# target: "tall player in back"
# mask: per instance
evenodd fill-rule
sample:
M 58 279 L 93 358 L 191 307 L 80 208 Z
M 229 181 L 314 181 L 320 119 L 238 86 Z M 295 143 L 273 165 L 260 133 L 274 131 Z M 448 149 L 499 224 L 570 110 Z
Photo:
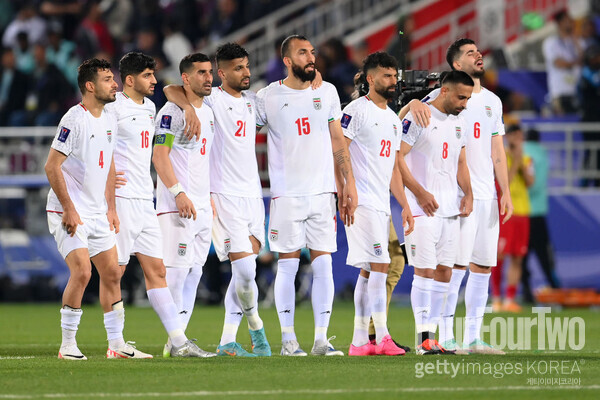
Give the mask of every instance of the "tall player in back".
M 357 204 L 357 194 L 348 151 L 340 124 L 341 112 L 339 97 L 334 86 L 326 82 L 316 90 L 310 89 L 310 82 L 315 78 L 315 50 L 306 37 L 295 35 L 285 39 L 282 44 L 282 58 L 289 74 L 284 80 L 272 83 L 257 93 L 257 121 L 259 125 L 268 125 L 268 148 L 269 172 L 272 198 L 270 209 L 269 237 L 270 249 L 279 253 L 278 270 L 275 282 L 275 300 L 282 331 L 282 356 L 304 356 L 308 355 L 299 346 L 294 330 L 295 292 L 294 282 L 299 264 L 300 251 L 304 246 L 310 249 L 313 273 L 312 300 L 315 323 L 315 337 L 311 355 L 344 355 L 341 351 L 335 350 L 326 335 L 332 310 L 334 290 L 331 253 L 337 250 L 336 237 L 336 215 L 334 195 L 336 184 L 339 198 L 340 215 L 344 223 L 351 224 Z
M 454 339 L 453 324 L 459 289 L 468 265 L 470 270 L 465 296 L 466 311 L 464 344 L 471 353 L 504 354 L 481 340 L 480 331 L 488 295 L 488 289 L 491 270 L 497 263 L 497 251 L 499 232 L 499 218 L 496 200 L 497 196 L 494 182 L 496 178 L 501 189 L 500 210 L 504 223 L 512 216 L 513 208 L 509 188 L 507 165 L 503 142 L 504 128 L 502 116 L 502 103 L 496 95 L 481 86 L 481 79 L 485 73 L 482 56 L 473 40 L 464 38 L 456 41 L 448 48 L 446 58 L 450 68 L 468 73 L 475 83 L 472 96 L 469 100 L 466 108 L 461 114 L 467 122 L 469 129 L 466 149 L 468 166 L 471 176 L 474 203 L 471 215 L 460 219 L 460 235 L 457 258 L 452 274 L 446 302 L 440 323 L 440 343 L 447 349 L 453 350 L 460 347 Z M 403 111 L 410 109 L 417 123 L 427 127 L 430 111 L 426 104 L 413 100 Z M 430 102 L 439 95 L 439 88 L 423 99 Z

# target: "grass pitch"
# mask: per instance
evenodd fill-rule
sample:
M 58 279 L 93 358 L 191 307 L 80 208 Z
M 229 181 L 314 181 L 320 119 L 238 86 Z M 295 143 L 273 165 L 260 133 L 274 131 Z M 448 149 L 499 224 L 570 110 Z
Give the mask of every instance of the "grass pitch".
M 510 351 L 504 356 L 417 356 L 412 352 L 402 357 L 321 357 L 285 358 L 277 355 L 270 358 L 239 359 L 219 357 L 211 359 L 164 359 L 160 357 L 166 336 L 158 319 L 151 308 L 126 308 L 125 340 L 136 340 L 139 349 L 156 355 L 154 360 L 105 360 L 106 342 L 101 309 L 97 306 L 84 306 L 84 313 L 78 334 L 79 347 L 89 359 L 84 362 L 72 362 L 56 359 L 60 343 L 59 304 L 0 304 L 0 399 L 65 398 L 69 399 L 124 398 L 291 399 L 395 399 L 408 396 L 412 399 L 452 398 L 469 399 L 533 398 L 539 396 L 548 399 L 600 398 L 600 312 L 596 310 L 564 310 L 545 316 L 567 318 L 581 317 L 585 323 L 585 347 L 578 351 Z M 201 348 L 214 351 L 220 337 L 223 318 L 223 307 L 196 307 L 187 332 L 189 337 L 196 337 Z M 338 337 L 331 342 L 346 353 L 351 342 L 354 310 L 351 303 L 335 302 L 329 333 Z M 414 323 L 410 307 L 392 307 L 388 324 L 393 337 L 400 342 L 414 346 Z M 313 339 L 313 320 L 311 307 L 303 305 L 296 309 L 296 329 L 299 341 L 305 351 L 310 352 Z M 263 309 L 261 313 L 274 354 L 279 354 L 281 341 L 275 309 Z M 237 339 L 249 350 L 250 339 L 243 321 Z M 537 328 L 533 327 L 533 349 L 537 348 Z M 498 315 L 486 315 L 487 322 Z

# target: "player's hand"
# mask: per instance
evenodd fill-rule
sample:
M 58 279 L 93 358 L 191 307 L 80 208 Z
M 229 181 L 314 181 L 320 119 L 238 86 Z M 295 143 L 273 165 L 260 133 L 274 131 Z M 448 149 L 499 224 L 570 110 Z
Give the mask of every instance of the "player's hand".
M 312 80 L 311 85 L 312 90 L 318 89 L 321 85 L 322 87 L 323 80 L 322 75 L 315 67 L 315 78 Z
M 125 186 L 128 180 L 125 177 L 125 172 L 123 171 L 116 171 L 115 184 L 115 188 L 117 188 L 117 189 Z
M 501 224 L 505 224 L 512 216 L 513 212 L 513 206 L 512 201 L 510 196 L 506 195 L 503 194 L 500 201 L 500 214 L 504 217 Z
M 427 216 L 434 216 L 435 211 L 439 208 L 439 206 L 433 195 L 427 191 L 423 191 L 420 195 L 417 196 L 417 201 L 419 205 L 423 210 Z
M 75 235 L 78 225 L 84 225 L 79 215 L 75 209 L 69 210 L 65 209 L 62 216 L 62 224 L 65 228 L 68 234 L 72 237 Z
M 410 103 L 410 113 L 412 114 L 414 121 L 418 126 L 423 127 L 427 127 L 429 124 L 431 116 L 431 111 L 428 105 L 416 99 L 412 99 Z
M 466 195 L 461 199 L 460 208 L 460 216 L 463 217 L 468 217 L 473 210 L 473 199 L 472 195 Z
M 342 196 L 338 200 L 338 206 L 340 214 L 342 221 L 345 226 L 351 226 L 354 222 L 354 213 L 357 207 L 358 197 L 355 185 L 351 182 L 350 184 L 346 183 L 343 189 Z
M 197 142 L 201 135 L 201 124 L 193 108 L 191 108 L 191 111 L 184 113 L 185 117 L 185 124 L 183 132 L 185 136 L 188 140 L 192 140 L 195 136 Z
M 115 230 L 115 233 L 119 233 L 120 222 L 117 214 L 116 209 L 109 209 L 107 213 L 107 217 L 109 225 L 111 231 Z
M 217 214 L 217 213 L 214 201 L 212 197 L 211 196 L 210 203 L 211 201 L 211 206 L 212 210 L 213 218 L 216 218 Z
M 402 218 L 402 225 L 404 229 L 404 235 L 408 235 L 413 232 L 414 228 L 414 218 L 411 211 L 407 208 L 403 209 L 401 214 Z
M 194 220 L 196 220 L 197 214 L 194 206 L 192 202 L 188 197 L 185 192 L 180 192 L 175 198 L 176 204 L 179 214 L 180 218 L 187 218 L 189 219 L 193 217 Z

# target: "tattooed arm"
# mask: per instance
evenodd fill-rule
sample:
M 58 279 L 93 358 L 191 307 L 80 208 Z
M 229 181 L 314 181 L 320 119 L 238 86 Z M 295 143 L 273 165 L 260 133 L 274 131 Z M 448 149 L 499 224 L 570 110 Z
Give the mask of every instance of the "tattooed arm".
M 357 206 L 358 198 L 347 144 L 341 127 L 340 120 L 335 120 L 329 123 L 329 128 L 331 137 L 334 160 L 334 169 L 336 177 L 336 182 L 338 186 L 338 205 L 341 219 L 345 225 L 350 226 L 354 221 L 354 213 Z

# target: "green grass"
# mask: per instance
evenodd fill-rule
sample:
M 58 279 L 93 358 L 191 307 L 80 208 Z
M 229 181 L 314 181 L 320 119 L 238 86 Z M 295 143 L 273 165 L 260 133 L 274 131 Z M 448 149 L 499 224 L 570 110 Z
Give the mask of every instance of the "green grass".
M 60 341 L 59 304 L 0 304 L 0 399 L 41 398 L 135 398 L 314 399 L 394 399 L 404 396 L 413 399 L 429 399 L 444 396 L 463 399 L 526 398 L 541 396 L 547 399 L 599 398 L 600 346 L 600 312 L 591 310 L 567 310 L 554 313 L 552 317 L 581 317 L 585 322 L 585 347 L 579 351 L 513 351 L 504 356 L 417 356 L 412 353 L 403 357 L 326 357 L 235 359 L 231 358 L 191 359 L 105 360 L 106 340 L 100 307 L 84 306 L 84 313 L 78 334 L 79 347 L 90 360 L 83 362 L 68 362 L 56 358 Z M 125 340 L 135 340 L 141 350 L 157 355 L 161 353 L 166 337 L 159 321 L 152 309 L 129 307 L 126 311 Z M 188 331 L 189 337 L 196 337 L 201 347 L 214 351 L 221 332 L 223 313 L 222 307 L 196 307 Z M 346 353 L 351 340 L 353 321 L 353 307 L 351 303 L 336 302 L 329 333 L 338 337 L 332 343 Z M 390 313 L 389 329 L 398 341 L 414 346 L 412 310 L 405 307 L 393 307 Z M 312 311 L 309 306 L 297 307 L 296 328 L 301 346 L 308 352 L 312 345 L 313 326 Z M 419 379 L 416 375 L 417 369 L 429 362 L 433 369 L 438 361 L 448 363 L 446 368 L 462 368 L 468 363 L 480 363 L 482 373 L 459 373 L 454 377 L 447 373 L 426 374 Z M 274 354 L 280 351 L 280 333 L 275 309 L 266 309 L 261 312 Z M 531 385 L 528 378 L 580 378 L 580 388 L 551 385 Z M 513 369 L 511 373 L 497 378 L 483 370 L 487 364 L 489 368 L 504 369 L 521 363 L 523 370 L 520 375 Z M 249 336 L 243 323 L 237 338 L 245 347 L 249 348 Z M 542 374 L 539 366 L 559 361 L 561 369 Z M 526 370 L 527 362 L 537 365 L 534 369 Z M 487 323 L 494 315 L 486 315 Z M 576 362 L 579 371 L 572 371 Z

